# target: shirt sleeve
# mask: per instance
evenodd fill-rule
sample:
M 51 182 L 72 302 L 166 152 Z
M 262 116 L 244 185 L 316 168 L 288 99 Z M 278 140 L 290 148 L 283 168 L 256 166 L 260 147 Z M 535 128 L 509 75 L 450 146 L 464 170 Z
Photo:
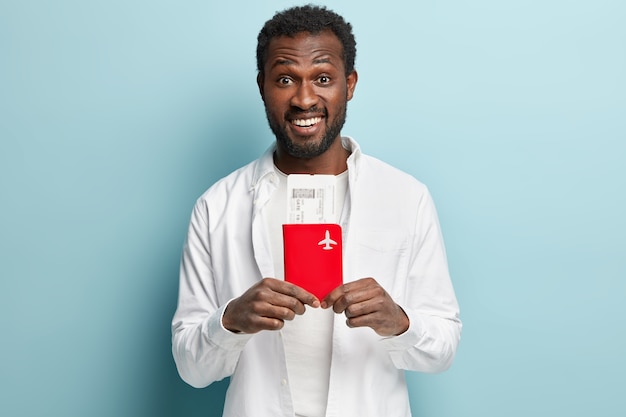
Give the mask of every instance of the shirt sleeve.
M 459 316 L 459 308 L 449 274 L 443 240 L 435 207 L 427 190 L 420 200 L 416 217 L 414 238 L 406 286 L 407 294 L 403 303 L 399 303 L 407 315 L 410 321 L 409 329 L 401 335 L 381 340 L 386 347 L 395 366 L 400 369 L 432 373 L 441 372 L 449 368 L 453 361 L 460 338 L 462 325 Z
M 203 205 L 199 201 L 194 208 L 181 260 L 178 305 L 172 321 L 172 352 L 179 373 L 182 379 L 192 386 L 200 388 L 232 375 L 241 352 L 252 335 L 231 332 L 222 326 L 222 316 L 229 302 L 220 306 L 214 280 L 211 258 L 210 243 L 208 238 L 209 230 L 204 214 Z

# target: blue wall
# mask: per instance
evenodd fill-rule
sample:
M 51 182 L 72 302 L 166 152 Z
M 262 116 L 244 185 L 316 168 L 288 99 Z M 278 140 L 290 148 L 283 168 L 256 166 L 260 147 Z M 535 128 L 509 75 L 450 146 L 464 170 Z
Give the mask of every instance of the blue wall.
M 408 171 L 429 185 L 438 206 L 465 329 L 454 368 L 441 375 L 409 375 L 415 416 L 618 416 L 626 412 L 626 325 L 626 223 L 626 7 L 623 1 L 514 0 L 349 2 L 336 0 L 327 2 L 356 26 L 360 79 L 344 133 L 357 137 L 365 151 Z M 292 2 L 122 1 L 1 1 L 0 9 L 0 414 L 4 416 L 220 416 L 224 382 L 199 391 L 186 386 L 178 377 L 171 357 L 169 324 L 176 302 L 178 260 L 192 203 L 212 182 L 260 154 L 272 141 L 255 84 L 254 50 L 257 32 L 266 19 Z

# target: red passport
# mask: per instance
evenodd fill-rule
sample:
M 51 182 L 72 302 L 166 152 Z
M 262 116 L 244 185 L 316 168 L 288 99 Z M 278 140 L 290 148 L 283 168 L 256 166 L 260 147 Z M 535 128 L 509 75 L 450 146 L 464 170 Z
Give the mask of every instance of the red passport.
M 285 281 L 295 284 L 313 294 L 321 301 L 334 289 L 342 284 L 342 233 L 341 226 L 337 224 L 284 224 L 283 228 Z

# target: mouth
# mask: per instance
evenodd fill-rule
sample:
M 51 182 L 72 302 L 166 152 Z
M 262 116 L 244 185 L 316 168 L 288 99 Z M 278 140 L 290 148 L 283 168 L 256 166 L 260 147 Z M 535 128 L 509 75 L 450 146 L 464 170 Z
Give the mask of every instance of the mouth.
M 310 128 L 316 125 L 321 122 L 322 118 L 323 117 L 311 117 L 313 118 L 299 119 L 294 119 L 290 121 L 291 124 L 297 127 L 302 128 Z

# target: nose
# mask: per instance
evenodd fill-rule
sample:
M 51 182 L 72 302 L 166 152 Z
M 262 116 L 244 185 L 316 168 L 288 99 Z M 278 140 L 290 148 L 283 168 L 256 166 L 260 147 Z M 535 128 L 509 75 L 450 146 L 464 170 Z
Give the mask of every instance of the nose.
M 301 83 L 295 91 L 295 93 L 292 97 L 291 101 L 291 105 L 298 108 L 302 110 L 307 110 L 315 106 L 318 102 L 318 97 L 316 94 L 314 86 L 308 83 Z

